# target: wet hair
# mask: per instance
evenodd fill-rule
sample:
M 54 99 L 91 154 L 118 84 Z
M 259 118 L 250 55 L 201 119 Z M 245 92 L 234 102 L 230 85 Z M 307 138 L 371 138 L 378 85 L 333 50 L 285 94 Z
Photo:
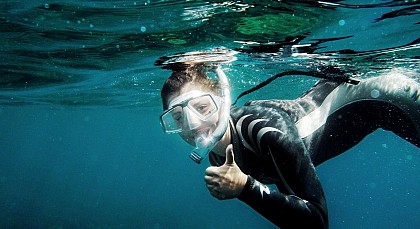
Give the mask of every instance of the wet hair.
M 205 68 L 201 66 L 194 66 L 188 65 L 190 66 L 181 66 L 177 68 L 170 68 L 173 72 L 169 78 L 164 82 L 161 92 L 162 104 L 164 110 L 168 109 L 169 102 L 168 100 L 171 95 L 181 90 L 183 86 L 184 86 L 188 83 L 195 83 L 201 86 L 202 90 L 213 93 L 217 95 L 220 88 L 220 84 L 218 81 L 207 76 L 205 72 Z

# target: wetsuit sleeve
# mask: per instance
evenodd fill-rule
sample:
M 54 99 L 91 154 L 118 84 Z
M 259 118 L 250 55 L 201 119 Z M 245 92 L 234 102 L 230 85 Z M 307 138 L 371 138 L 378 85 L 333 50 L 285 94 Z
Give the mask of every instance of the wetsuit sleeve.
M 247 204 L 266 218 L 276 225 L 282 228 L 328 228 L 328 219 L 326 203 L 323 191 L 319 180 L 315 172 L 315 168 L 312 163 L 309 155 L 303 143 L 298 134 L 295 126 L 288 116 L 278 120 L 274 120 L 270 127 L 279 131 L 272 131 L 268 132 L 261 137 L 259 145 L 262 153 L 266 153 L 270 149 L 284 178 L 294 193 L 290 194 L 283 190 L 284 185 L 277 184 L 278 189 L 267 187 L 249 175 L 246 185 L 244 189 L 238 198 Z M 269 167 L 274 165 L 272 159 Z

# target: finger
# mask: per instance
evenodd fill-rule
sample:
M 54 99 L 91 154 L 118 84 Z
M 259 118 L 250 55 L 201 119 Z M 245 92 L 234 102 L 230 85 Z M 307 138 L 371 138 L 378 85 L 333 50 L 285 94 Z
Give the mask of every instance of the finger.
M 210 192 L 214 192 L 215 188 L 212 184 L 207 183 L 206 186 L 207 188 Z
M 234 160 L 233 148 L 232 144 L 231 144 L 227 146 L 226 151 L 226 158 L 225 165 L 231 165 L 235 163 Z
M 218 193 L 210 191 L 210 193 L 213 197 L 218 198 Z
M 211 193 L 211 195 L 219 200 L 223 200 L 227 198 L 226 197 L 224 194 L 217 192 L 213 192 L 215 193 Z
M 212 166 L 208 167 L 205 171 L 205 175 L 212 176 L 216 175 L 218 170 L 218 167 Z
M 207 185 L 206 184 L 207 188 L 212 195 L 218 195 L 220 192 L 219 193 L 218 189 L 211 185 Z
M 211 176 L 207 176 L 207 174 L 204 178 L 204 180 L 207 184 L 214 183 L 214 180 L 213 182 L 214 178 Z
M 214 190 L 210 190 L 210 194 L 214 197 L 220 200 L 221 200 L 225 199 L 225 195 L 224 194 L 219 192 L 220 191 Z

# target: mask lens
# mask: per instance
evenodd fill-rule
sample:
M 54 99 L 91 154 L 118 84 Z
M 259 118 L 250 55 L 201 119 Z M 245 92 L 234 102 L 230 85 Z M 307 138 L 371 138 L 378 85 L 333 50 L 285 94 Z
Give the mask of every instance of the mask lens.
M 218 108 L 214 100 L 211 95 L 206 94 L 198 97 L 194 97 L 185 101 L 180 104 L 176 105 L 165 112 L 161 116 L 161 124 L 165 133 L 177 133 L 188 130 L 198 127 L 196 124 L 192 125 L 192 123 L 186 123 L 192 121 L 191 118 L 187 118 L 192 115 L 200 120 L 205 121 L 207 120 L 217 112 Z M 186 112 L 189 112 L 187 116 Z
M 211 96 L 209 95 L 205 95 L 200 97 L 193 99 L 188 102 L 188 106 L 200 119 L 204 121 L 208 119 L 214 114 L 217 112 L 217 107 L 215 102 Z
M 169 110 L 161 115 L 161 124 L 163 128 L 166 133 L 177 133 L 181 131 L 182 131 L 183 113 L 183 109 L 181 105 L 178 105 Z

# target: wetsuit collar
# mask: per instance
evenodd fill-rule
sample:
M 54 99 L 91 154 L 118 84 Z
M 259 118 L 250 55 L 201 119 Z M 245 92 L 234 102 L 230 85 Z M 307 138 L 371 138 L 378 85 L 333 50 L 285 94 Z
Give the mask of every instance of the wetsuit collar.
M 231 118 L 229 120 L 229 125 L 231 136 L 230 142 L 233 146 L 233 150 L 235 158 L 235 162 L 239 167 L 242 166 L 243 162 L 242 157 L 241 147 L 239 143 L 239 137 L 236 130 L 235 126 Z

